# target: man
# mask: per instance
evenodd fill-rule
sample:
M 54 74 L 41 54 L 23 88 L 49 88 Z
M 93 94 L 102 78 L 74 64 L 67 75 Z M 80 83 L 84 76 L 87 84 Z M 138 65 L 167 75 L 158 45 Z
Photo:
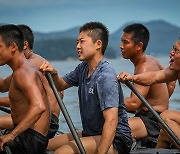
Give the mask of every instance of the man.
M 123 31 L 124 31 L 123 35 L 122 35 L 120 47 L 122 54 L 123 58 L 128 59 L 132 60 L 131 61 L 134 65 L 134 74 L 140 74 L 145 72 L 162 70 L 163 68 L 160 64 L 154 57 L 150 56 L 145 53 L 149 40 L 149 31 L 144 25 L 136 23 L 126 26 Z M 129 118 L 128 121 L 129 124 L 132 132 L 132 137 L 136 139 L 140 139 L 149 136 L 155 138 L 157 138 L 159 134 L 160 129 L 158 123 L 158 122 L 151 112 L 144 106 L 143 105 L 140 99 L 133 93 L 132 92 L 129 98 L 125 98 L 125 105 L 128 111 L 135 111 L 135 117 Z M 147 100 L 154 109 L 154 110 L 158 112 L 159 114 L 168 109 L 169 98 L 167 85 L 164 83 L 160 83 L 162 84 L 158 84 L 149 86 L 144 86 L 136 84 L 134 84 L 135 88 L 140 92 L 143 97 L 147 99 Z
M 180 81 L 180 38 L 174 45 L 170 53 L 170 64 L 168 68 L 159 71 L 153 72 L 149 72 L 136 75 L 131 75 L 125 72 L 123 72 L 117 77 L 123 82 L 127 80 L 133 81 L 133 82 L 138 84 L 145 85 L 150 86 L 148 85 L 153 85 L 156 83 L 160 83 L 174 81 L 178 79 L 179 83 Z M 180 113 L 179 111 L 175 111 L 165 110 L 161 115 L 162 119 L 166 120 L 165 121 L 176 135 L 179 139 L 180 137 Z M 158 142 L 157 147 L 160 148 L 165 148 L 169 147 L 170 144 L 169 144 L 172 140 L 166 134 L 162 129 L 158 138 Z M 180 150 L 180 147 L 178 147 L 179 148 Z
M 36 154 L 41 153 L 45 150 L 47 146 L 48 140 L 47 134 L 50 122 L 50 115 L 49 104 L 47 96 L 43 85 L 41 81 L 41 75 L 38 70 L 34 68 L 31 63 L 28 62 L 24 56 L 23 52 L 23 35 L 21 31 L 17 26 L 13 25 L 5 25 L 0 27 L 0 66 L 7 64 L 12 68 L 13 73 L 11 77 L 11 82 L 7 81 L 7 77 L 4 81 L 1 77 L 0 80 L 0 92 L 9 91 L 10 104 L 11 108 L 11 116 L 14 128 L 6 130 L 3 136 L 0 136 L 0 150 L 3 151 L 3 145 L 7 143 L 11 150 L 13 154 L 25 153 L 30 154 Z
M 117 80 L 115 72 L 109 65 L 109 64 L 104 57 L 104 53 L 106 49 L 108 42 L 108 31 L 106 27 L 101 23 L 97 22 L 88 22 L 80 28 L 76 49 L 78 54 L 79 61 L 84 61 L 78 65 L 75 70 L 66 75 L 62 78 L 58 76 L 57 72 L 47 61 L 39 68 L 42 72 L 46 71 L 50 71 L 52 75 L 53 79 L 58 90 L 63 90 L 72 86 L 78 86 L 79 88 L 78 94 L 79 94 L 80 111 L 83 129 L 83 131 L 79 133 L 82 143 L 85 149 L 86 153 L 115 153 L 118 149 L 119 153 L 129 153 L 132 143 L 130 128 L 129 128 L 127 120 L 127 112 L 126 112 L 123 100 L 124 100 L 122 90 L 120 85 Z M 71 153 L 78 153 L 79 151 L 71 134 L 64 134 L 54 138 L 49 141 L 48 148 L 51 150 L 55 151 L 56 154 Z
M 39 68 L 45 60 L 44 58 L 37 54 L 33 53 L 34 36 L 32 31 L 30 27 L 26 25 L 18 25 L 18 26 L 21 30 L 23 34 L 24 38 L 24 51 L 23 51 L 26 58 L 38 69 L 40 69 Z M 50 109 L 52 114 L 51 115 L 51 121 L 49 130 L 48 134 L 49 138 L 53 138 L 57 132 L 59 128 L 59 119 L 58 119 L 60 112 L 60 108 L 53 91 L 52 90 L 45 76 L 43 76 L 42 81 L 45 87 L 48 97 L 50 104 Z M 63 91 L 60 91 L 59 93 L 61 97 L 62 99 L 63 97 Z
M 22 31 L 24 39 L 24 48 L 23 52 L 25 56 L 38 70 L 41 65 L 45 60 L 45 59 L 38 55 L 34 53 L 33 52 L 34 36 L 32 31 L 31 28 L 26 25 L 18 25 L 18 28 Z M 50 127 L 48 133 L 49 138 L 53 138 L 57 132 L 59 128 L 59 119 L 58 119 L 60 111 L 60 108 L 52 90 L 48 82 L 44 76 L 43 75 L 42 79 L 45 89 L 47 93 L 50 104 L 50 108 L 52 113 L 51 116 L 51 122 Z M 10 115 L 6 115 L 1 115 L 0 118 L 0 128 L 11 128 L 12 122 Z M 8 102 L 8 98 L 4 99 L 2 97 L 2 102 L 0 98 L 0 104 L 3 105 L 3 104 L 6 105 L 4 101 Z M 63 97 L 63 92 L 60 93 L 61 97 L 62 99 Z

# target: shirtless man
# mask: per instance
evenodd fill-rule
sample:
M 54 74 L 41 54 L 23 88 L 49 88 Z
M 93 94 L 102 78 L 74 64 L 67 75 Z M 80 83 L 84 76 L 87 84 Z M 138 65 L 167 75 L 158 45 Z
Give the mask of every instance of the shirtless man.
M 153 85 L 156 83 L 170 82 L 178 79 L 179 83 L 180 81 L 180 38 L 173 46 L 173 47 L 170 53 L 170 63 L 169 67 L 163 70 L 154 72 L 149 72 L 136 75 L 131 75 L 125 72 L 123 72 L 117 77 L 123 82 L 127 80 L 133 81 L 135 83 L 148 86 Z M 167 110 L 161 114 L 162 119 L 166 120 L 165 121 L 176 135 L 179 139 L 180 137 L 180 113 L 179 111 Z M 168 148 L 170 144 L 168 143 L 172 142 L 172 139 L 168 137 L 168 136 L 162 129 L 158 138 L 158 142 L 157 147 L 160 148 Z M 179 148 L 180 150 L 180 147 L 176 147 Z
M 162 70 L 163 68 L 158 61 L 154 57 L 147 55 L 146 55 L 145 51 L 147 47 L 149 39 L 149 32 L 147 28 L 143 25 L 141 24 L 132 24 L 127 26 L 126 26 L 123 31 L 124 31 L 123 35 L 122 35 L 120 47 L 122 54 L 123 58 L 128 59 L 132 60 L 131 61 L 134 65 L 134 74 L 140 74 L 145 72 Z M 157 138 L 159 134 L 160 129 L 158 123 L 156 119 L 152 114 L 142 103 L 137 96 L 133 93 L 132 92 L 129 98 L 125 98 L 125 105 L 128 111 L 135 111 L 135 117 L 129 118 L 128 120 L 132 133 L 132 137 L 136 139 L 138 139 L 143 138 L 147 136 L 151 136 Z M 144 86 L 136 84 L 134 84 L 135 87 L 141 94 L 159 114 L 164 111 L 168 109 L 169 98 L 167 86 L 165 83 L 160 83 L 162 84 L 158 84 L 150 86 Z
M 48 141 L 47 134 L 50 122 L 50 115 L 49 102 L 43 85 L 41 79 L 41 75 L 33 65 L 27 61 L 22 52 L 23 50 L 23 35 L 21 31 L 17 26 L 13 25 L 5 25 L 0 27 L 0 66 L 7 64 L 12 68 L 13 73 L 11 82 L 6 84 L 6 80 L 0 79 L 0 92 L 9 91 L 10 104 L 11 108 L 11 115 L 14 126 L 14 129 L 7 129 L 4 133 L 4 135 L 0 137 L 0 149 L 2 152 L 4 143 L 5 145 L 7 142 L 13 154 L 21 153 L 34 154 L 42 153 L 46 149 Z
M 32 52 L 34 41 L 34 36 L 32 30 L 26 25 L 18 25 L 18 28 L 22 31 L 24 39 L 24 48 L 23 52 L 27 60 L 28 59 L 38 70 L 41 65 L 45 60 L 44 58 Z M 54 137 L 57 132 L 59 128 L 59 119 L 58 119 L 60 112 L 60 108 L 53 92 L 45 76 L 43 76 L 42 79 L 42 81 L 46 90 L 50 104 L 50 108 L 52 113 L 51 116 L 51 122 L 50 127 L 48 133 L 49 138 L 50 138 Z M 4 128 L 3 129 L 12 127 L 12 123 L 11 116 L 6 114 L 0 116 L 0 128 Z M 7 106 L 8 106 L 8 98 L 2 98 L 2 102 L 0 98 L 0 104 L 3 105 L 3 104 Z M 62 99 L 63 97 L 63 92 L 60 92 L 60 95 Z
M 42 64 L 46 59 L 45 59 L 39 55 L 34 53 L 33 52 L 34 36 L 32 30 L 26 25 L 17 25 L 21 30 L 23 34 L 24 38 L 24 51 L 23 51 L 26 58 L 38 69 L 39 69 Z M 45 87 L 48 97 L 50 104 L 50 109 L 52 113 L 51 116 L 51 121 L 50 128 L 48 133 L 49 137 L 50 138 L 54 137 L 57 132 L 59 128 L 59 121 L 60 107 L 54 94 L 54 93 L 51 88 L 45 76 L 43 76 L 42 81 Z M 63 91 L 60 91 L 59 93 L 61 97 L 62 99 L 63 97 Z

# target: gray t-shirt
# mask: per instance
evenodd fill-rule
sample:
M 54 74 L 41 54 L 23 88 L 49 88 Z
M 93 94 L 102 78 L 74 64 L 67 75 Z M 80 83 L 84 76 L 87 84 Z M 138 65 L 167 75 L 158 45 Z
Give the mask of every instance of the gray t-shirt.
M 124 99 L 122 90 L 121 86 L 117 80 L 115 70 L 111 68 L 109 64 L 104 57 L 96 68 L 92 75 L 88 78 L 88 66 L 86 62 L 82 62 L 75 68 L 76 69 L 63 77 L 64 81 L 71 85 L 80 87 L 78 89 L 80 112 L 82 122 L 83 130 L 83 135 L 86 136 L 90 136 L 102 134 L 102 130 L 104 122 L 103 111 L 104 110 L 111 107 L 118 107 L 118 112 L 119 120 L 117 128 L 117 132 L 125 135 L 130 137 L 131 132 L 127 121 L 127 113 L 124 104 Z

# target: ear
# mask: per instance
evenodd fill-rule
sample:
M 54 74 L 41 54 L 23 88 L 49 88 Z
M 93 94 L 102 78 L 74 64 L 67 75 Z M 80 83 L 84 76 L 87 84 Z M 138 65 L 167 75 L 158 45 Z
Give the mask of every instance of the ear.
M 10 47 L 12 55 L 16 54 L 15 53 L 18 49 L 18 47 L 16 43 L 14 42 L 12 43 L 11 43 Z
M 97 40 L 96 43 L 97 48 L 98 50 L 102 48 L 102 41 L 101 40 Z
M 24 41 L 24 50 L 28 49 L 29 45 L 27 41 Z
M 143 46 L 145 45 L 141 42 L 140 41 L 137 45 L 137 49 L 138 51 L 141 50 L 143 51 Z

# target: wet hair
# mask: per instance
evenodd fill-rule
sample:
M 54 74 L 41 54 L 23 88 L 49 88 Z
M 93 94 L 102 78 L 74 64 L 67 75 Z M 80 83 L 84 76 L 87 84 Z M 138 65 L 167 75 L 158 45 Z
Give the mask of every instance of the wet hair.
M 88 36 L 92 38 L 93 42 L 97 42 L 95 41 L 100 40 L 102 41 L 102 54 L 104 54 L 108 44 L 109 32 L 107 27 L 101 23 L 99 22 L 89 22 L 80 27 L 79 33 L 84 32 L 82 31 L 86 31 L 88 32 Z
M 22 32 L 23 33 L 24 41 L 27 41 L 29 45 L 29 48 L 32 49 L 33 49 L 34 40 L 34 36 L 33 32 L 29 26 L 22 24 L 18 25 L 17 25 L 20 29 Z
M 8 25 L 4 25 L 0 26 L 0 36 L 1 36 L 3 41 L 6 45 L 8 47 L 13 43 L 15 43 L 18 47 L 19 51 L 21 52 L 23 51 L 24 43 L 23 35 L 20 29 L 15 25 L 11 24 L 6 24 Z
M 124 28 L 123 30 L 125 33 L 132 34 L 132 39 L 136 45 L 137 44 L 140 42 L 144 43 L 143 44 L 143 51 L 145 51 L 147 47 L 149 41 L 150 35 L 149 30 L 143 25 L 138 23 L 134 23 L 134 24 L 129 25 Z

